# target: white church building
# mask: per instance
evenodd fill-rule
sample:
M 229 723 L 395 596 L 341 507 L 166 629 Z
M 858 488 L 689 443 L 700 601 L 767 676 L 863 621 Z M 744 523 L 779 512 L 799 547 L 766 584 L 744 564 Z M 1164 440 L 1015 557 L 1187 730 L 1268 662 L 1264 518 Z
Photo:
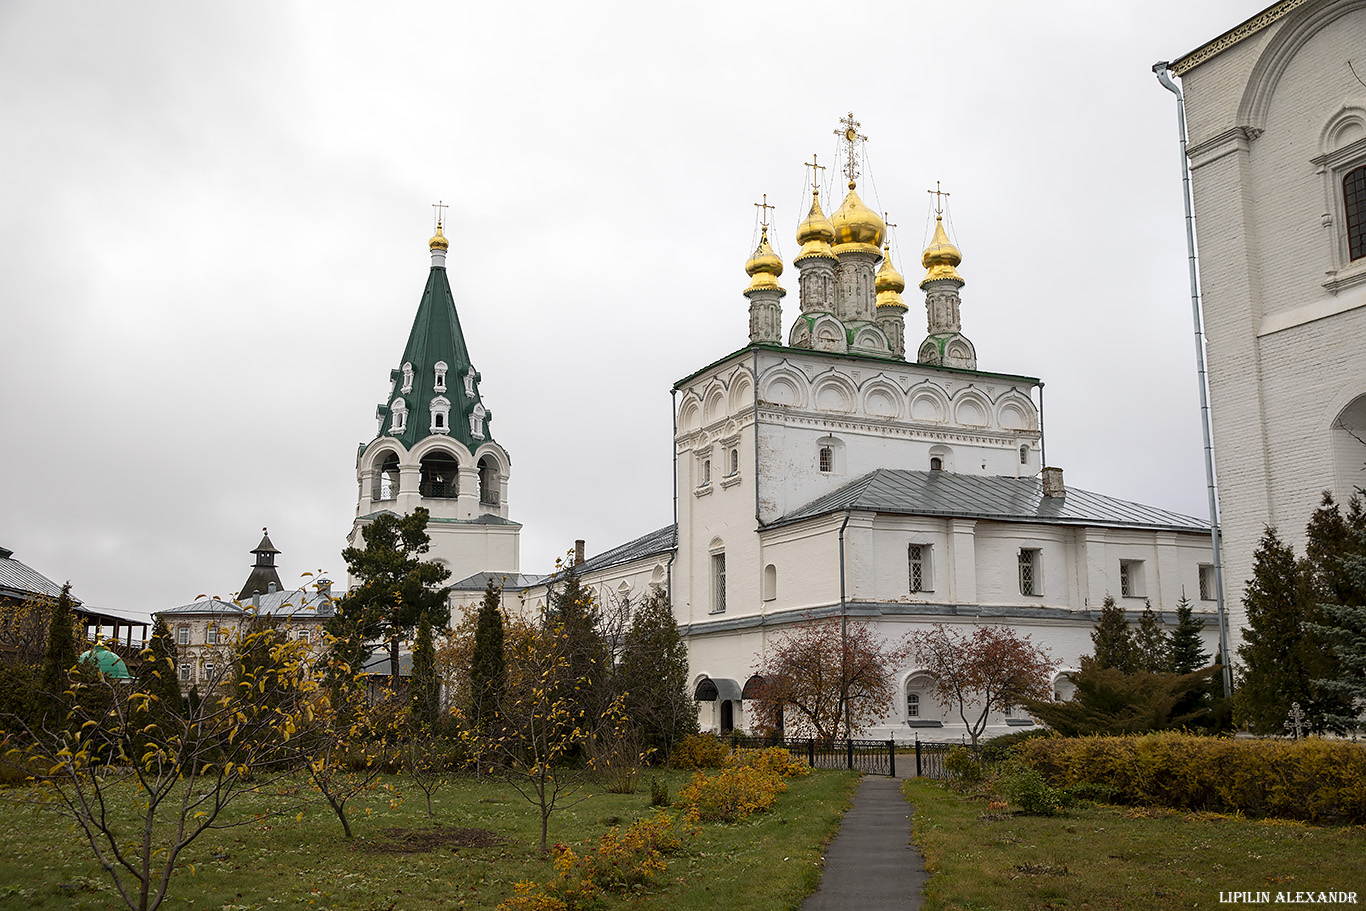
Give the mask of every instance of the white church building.
M 784 320 L 783 263 L 768 242 L 768 225 L 746 266 L 749 333 L 731 353 L 699 351 L 700 369 L 674 385 L 676 522 L 581 562 L 577 570 L 603 601 L 637 602 L 653 589 L 666 590 L 690 651 L 691 674 L 704 730 L 747 729 L 745 689 L 773 638 L 806 620 L 840 615 L 871 624 L 889 640 L 936 623 L 1006 625 L 1050 649 L 1059 675 L 1054 689 L 1064 698 L 1071 688 L 1060 676 L 1091 650 L 1090 633 L 1107 593 L 1136 618 L 1148 601 L 1170 627 L 1183 594 L 1207 620 L 1207 649 L 1215 651 L 1211 547 L 1207 522 L 1064 485 L 1062 471 L 1044 466 L 1039 379 L 980 368 L 961 316 L 961 255 L 939 220 L 922 260 L 926 327 L 907 360 L 905 282 L 891 263 L 884 222 L 857 195 L 859 134 L 851 115 L 845 125 L 847 195 L 828 218 L 815 189 L 808 216 L 796 227 L 796 312 Z M 428 281 L 408 343 L 379 412 L 379 432 L 357 454 L 358 505 L 351 541 L 382 510 L 404 513 L 421 504 L 431 510 L 432 555 L 453 570 L 455 605 L 468 609 L 479 603 L 489 576 L 504 583 L 504 604 L 527 612 L 543 609 L 553 577 L 521 575 L 517 547 L 519 527 L 506 514 L 510 459 L 497 443 L 460 328 L 444 262 L 447 242 L 437 227 Z M 966 732 L 956 714 L 937 702 L 920 667 L 903 667 L 893 710 L 864 736 L 958 738 Z M 992 717 L 988 735 L 1032 724 L 1027 717 Z

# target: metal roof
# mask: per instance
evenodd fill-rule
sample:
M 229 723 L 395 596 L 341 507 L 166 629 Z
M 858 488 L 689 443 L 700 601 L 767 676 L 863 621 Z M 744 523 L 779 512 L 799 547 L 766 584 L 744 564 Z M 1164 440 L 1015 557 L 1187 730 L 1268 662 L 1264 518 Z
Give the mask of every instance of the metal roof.
M 327 619 L 335 614 L 335 598 L 315 591 L 297 589 L 267 593 L 259 596 L 259 606 L 254 606 L 252 599 L 239 602 L 226 601 L 219 598 L 203 598 L 188 604 L 157 611 L 154 615 L 178 615 L 244 616 L 253 612 L 261 615 L 286 618 L 310 618 Z
M 0 547 L 0 591 L 23 597 L 34 594 L 56 598 L 60 596 L 61 586 L 20 561 L 12 557 L 12 551 Z M 80 604 L 79 599 L 73 598 L 73 603 Z
M 484 591 L 490 579 L 504 590 L 515 590 L 528 588 L 538 584 L 544 580 L 544 576 L 515 573 L 480 572 L 454 583 L 451 587 L 453 591 Z
M 597 571 L 626 564 L 652 556 L 662 555 L 673 551 L 676 538 L 676 525 L 670 524 L 584 561 L 576 567 L 580 574 Z
M 1171 530 L 1197 533 L 1209 531 L 1209 525 L 1200 519 L 1075 488 L 1068 488 L 1064 497 L 1052 498 L 1043 496 L 1041 479 L 966 475 L 945 471 L 917 471 L 898 469 L 878 469 L 781 517 L 768 527 L 795 522 L 848 509 L 906 515 L 945 516 L 1017 522 Z

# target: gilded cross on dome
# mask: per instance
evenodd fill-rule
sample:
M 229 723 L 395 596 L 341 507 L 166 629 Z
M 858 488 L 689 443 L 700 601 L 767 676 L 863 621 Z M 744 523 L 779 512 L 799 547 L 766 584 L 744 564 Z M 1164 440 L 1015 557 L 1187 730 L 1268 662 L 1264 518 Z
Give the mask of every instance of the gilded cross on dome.
M 804 163 L 804 166 L 812 169 L 813 175 L 813 187 L 819 187 L 819 170 L 825 170 L 826 166 L 821 166 L 817 164 L 817 155 L 813 152 L 813 160 L 809 163 Z
M 858 132 L 858 127 L 862 125 L 854 119 L 852 111 L 839 121 L 843 128 L 834 131 L 844 144 L 847 158 L 844 172 L 852 190 L 859 173 L 857 149 L 858 143 L 866 141 L 867 137 Z
M 763 203 L 754 203 L 755 207 L 761 209 L 761 226 L 766 230 L 768 226 L 767 215 L 767 210 L 775 210 L 777 208 L 766 203 L 766 194 L 763 194 Z
M 439 230 L 442 226 L 444 222 L 444 209 L 449 208 L 449 206 L 444 204 L 440 199 L 437 204 L 432 204 L 432 207 L 437 210 L 436 215 L 436 228 Z
M 935 212 L 937 217 L 942 216 L 942 199 L 951 195 L 949 192 L 941 192 L 940 187 L 940 182 L 936 180 L 936 188 L 933 190 L 927 190 L 927 193 L 936 196 L 935 206 L 936 204 Z

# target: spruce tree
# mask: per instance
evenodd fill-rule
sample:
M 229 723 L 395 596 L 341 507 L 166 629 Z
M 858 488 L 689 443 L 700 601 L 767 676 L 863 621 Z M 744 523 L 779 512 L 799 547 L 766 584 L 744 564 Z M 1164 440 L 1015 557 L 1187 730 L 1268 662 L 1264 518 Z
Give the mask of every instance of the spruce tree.
M 1177 625 L 1170 638 L 1169 645 L 1169 671 L 1179 674 L 1187 674 L 1209 666 L 1211 655 L 1204 651 L 1201 635 L 1204 625 L 1204 621 L 1195 618 L 1190 600 L 1183 595 L 1176 607 Z
M 71 670 L 76 665 L 79 654 L 75 630 L 74 606 L 70 593 L 70 582 L 63 585 L 58 599 L 53 608 L 48 634 L 43 667 L 37 697 L 40 724 L 57 722 L 62 713 Z
M 571 560 L 564 568 L 561 580 L 550 599 L 547 621 L 562 627 L 565 636 L 566 666 L 559 680 L 569 690 L 578 690 L 579 696 L 574 700 L 588 718 L 597 718 L 611 701 L 608 689 L 610 682 L 606 647 L 599 630 L 599 611 L 592 592 L 583 584 Z
M 136 674 L 141 689 L 154 696 L 161 710 L 179 714 L 183 712 L 183 698 L 181 694 L 177 670 L 177 652 L 169 625 L 163 615 L 158 614 L 155 618 L 150 636 L 142 655 L 142 661 Z
M 1170 664 L 1170 644 L 1167 636 L 1163 630 L 1159 619 L 1153 610 L 1150 601 L 1146 601 L 1137 629 L 1133 632 L 1132 641 L 1135 669 L 1152 673 L 1162 673 L 1167 671 Z
M 440 683 L 436 668 L 436 654 L 432 627 L 428 616 L 424 614 L 418 624 L 412 654 L 412 670 L 409 686 L 409 722 L 416 728 L 430 730 L 435 727 L 439 715 Z
M 1093 643 L 1093 656 L 1099 668 L 1116 668 L 1123 673 L 1132 673 L 1136 668 L 1136 661 L 1134 643 L 1123 609 L 1117 606 L 1113 597 L 1107 594 L 1104 599 L 1100 617 L 1091 636 Z
M 626 638 L 617 672 L 617 690 L 622 693 L 627 717 L 640 733 L 644 747 L 655 750 L 655 757 L 667 759 L 676 743 L 686 735 L 697 731 L 697 706 L 688 689 L 688 654 L 668 599 L 662 592 L 654 591 L 635 612 Z
M 483 728 L 489 723 L 501 700 L 506 677 L 503 622 L 500 606 L 501 589 L 490 577 L 477 618 L 470 663 L 470 679 L 471 717 L 477 727 Z

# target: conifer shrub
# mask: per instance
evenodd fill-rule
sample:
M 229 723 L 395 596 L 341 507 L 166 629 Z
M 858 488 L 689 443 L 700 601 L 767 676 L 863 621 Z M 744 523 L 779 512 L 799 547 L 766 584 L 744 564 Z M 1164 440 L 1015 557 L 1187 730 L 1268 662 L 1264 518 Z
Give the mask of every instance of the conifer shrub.
M 1079 785 L 1110 788 L 1115 802 L 1288 818 L 1320 823 L 1366 823 L 1366 750 L 1356 744 L 1312 738 L 1303 741 L 1233 740 L 1165 732 L 1144 736 L 1035 739 L 1019 746 L 1017 753 L 1022 762 L 1041 773 L 1051 786 L 1068 788 Z
M 1061 789 L 1051 786 L 1040 772 L 1022 764 L 1012 762 L 997 779 L 997 786 L 1002 794 L 1024 814 L 1031 815 L 1054 816 L 1069 802 L 1069 795 Z
M 723 766 L 730 751 L 729 744 L 714 735 L 704 734 L 691 734 L 684 737 L 675 748 L 670 757 L 670 765 L 675 768 L 684 769 L 718 769 Z

